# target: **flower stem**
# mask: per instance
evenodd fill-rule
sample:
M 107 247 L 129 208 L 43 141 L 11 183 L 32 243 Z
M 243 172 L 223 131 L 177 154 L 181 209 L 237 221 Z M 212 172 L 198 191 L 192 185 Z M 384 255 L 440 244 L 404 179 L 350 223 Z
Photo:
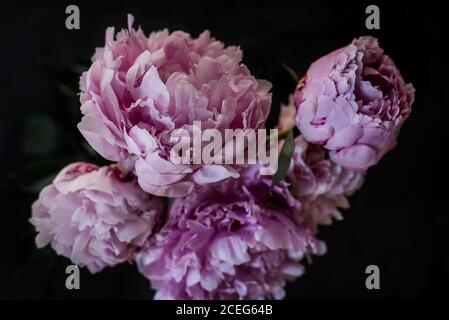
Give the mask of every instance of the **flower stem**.
M 276 137 L 279 139 L 282 139 L 286 137 L 289 133 L 291 131 L 295 128 L 293 127 L 291 127 L 275 134 L 270 135 L 268 138 L 269 142 L 270 140 Z

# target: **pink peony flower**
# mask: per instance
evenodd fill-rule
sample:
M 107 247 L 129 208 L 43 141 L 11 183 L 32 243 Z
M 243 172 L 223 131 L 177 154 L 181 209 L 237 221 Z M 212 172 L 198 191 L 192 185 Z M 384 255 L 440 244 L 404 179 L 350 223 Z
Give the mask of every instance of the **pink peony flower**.
M 138 182 L 145 191 L 155 195 L 178 197 L 188 194 L 195 186 L 207 184 L 238 176 L 239 167 L 219 164 L 201 165 L 175 165 L 169 159 L 170 151 L 174 144 L 169 138 L 174 129 L 184 129 L 193 133 L 192 121 L 201 121 L 201 128 L 234 129 L 263 128 L 271 106 L 270 82 L 256 80 L 242 62 L 242 51 L 237 47 L 228 47 L 211 37 L 208 31 L 203 32 L 197 39 L 184 32 L 178 31 L 170 33 L 166 30 L 154 33 L 147 38 L 141 29 L 132 29 L 133 18 L 129 15 L 128 30 L 119 31 L 114 41 L 114 28 L 107 28 L 105 47 L 97 50 L 93 58 L 93 63 L 89 70 L 82 75 L 80 83 L 83 118 L 78 128 L 91 146 L 104 157 L 112 161 L 121 161 L 123 166 L 134 171 L 138 178 Z
M 30 220 L 37 230 L 36 244 L 40 248 L 50 243 L 55 251 L 59 254 L 67 257 L 80 266 L 87 266 L 90 272 L 95 273 L 107 266 L 113 266 L 131 258 L 133 251 L 149 237 L 163 209 L 163 201 L 147 194 L 140 189 L 135 181 L 124 181 L 119 177 L 119 173 L 111 167 L 99 167 L 86 163 L 73 163 L 62 170 L 51 184 L 42 190 L 37 201 L 32 205 L 32 216 Z
M 328 158 L 328 151 L 319 145 L 310 144 L 300 135 L 295 140 L 295 147 L 290 166 L 285 178 L 289 182 L 293 194 L 298 198 L 302 205 L 302 213 L 311 229 L 316 231 L 319 224 L 331 224 L 333 218 L 339 220 L 342 218 L 339 208 L 349 208 L 349 203 L 346 197 L 352 194 L 361 187 L 364 179 L 364 172 L 359 172 L 344 168 L 340 165 L 335 163 Z M 290 96 L 289 102 L 286 106 L 282 106 L 278 124 L 278 128 L 286 129 L 291 128 L 296 116 L 296 111 L 293 96 Z
M 307 218 L 310 227 L 315 231 L 319 224 L 331 225 L 333 217 L 339 221 L 342 217 L 339 208 L 349 208 L 349 203 L 346 197 L 352 194 L 361 187 L 364 179 L 364 173 L 350 170 L 339 165 L 327 158 L 327 151 L 323 147 L 318 145 L 308 144 L 301 135 L 295 139 L 295 148 L 291 165 L 287 174 L 286 179 L 291 183 L 292 191 L 296 195 L 303 206 L 302 215 Z
M 299 214 L 302 205 L 290 194 L 285 183 L 281 183 L 270 192 L 271 180 L 258 176 L 256 166 L 241 175 L 241 179 L 231 179 L 193 193 L 182 199 L 176 199 L 172 205 L 166 225 L 148 243 L 136 256 L 138 268 L 150 281 L 157 291 L 155 299 L 281 299 L 284 295 L 284 286 L 287 281 L 299 276 L 305 271 L 298 261 L 311 254 L 322 254 L 325 250 L 324 244 L 316 239 Z
M 384 54 L 376 39 L 371 37 L 356 38 L 352 43 L 321 58 L 312 64 L 307 72 L 304 82 L 300 82 L 297 89 L 295 99 L 298 110 L 297 119 L 297 125 L 306 140 L 312 143 L 323 145 L 330 152 L 330 156 L 333 161 L 345 167 L 355 170 L 364 170 L 377 163 L 382 156 L 389 150 L 394 147 L 400 128 L 411 112 L 411 107 L 414 97 L 414 87 L 410 84 L 406 84 L 392 60 Z

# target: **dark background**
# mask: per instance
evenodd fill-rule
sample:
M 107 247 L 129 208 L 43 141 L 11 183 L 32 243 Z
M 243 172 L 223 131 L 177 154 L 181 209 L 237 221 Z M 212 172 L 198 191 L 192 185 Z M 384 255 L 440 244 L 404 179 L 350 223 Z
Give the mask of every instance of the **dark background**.
M 10 177 L 2 182 L 0 220 L 0 299 L 85 298 L 153 298 L 148 283 L 133 266 L 123 264 L 94 275 L 82 270 L 80 291 L 65 290 L 65 268 L 69 261 L 40 251 L 29 255 L 23 253 L 29 231 L 30 205 L 37 196 L 26 179 L 17 184 L 8 181 L 32 160 L 43 170 L 57 162 L 58 168 L 83 152 L 67 137 L 76 133 L 75 121 L 55 121 L 61 133 L 53 134 L 34 130 L 31 135 L 39 141 L 40 135 L 59 141 L 59 145 L 47 154 L 30 156 L 24 153 L 24 128 L 31 117 L 57 111 L 56 119 L 68 109 L 70 97 L 62 98 L 54 92 L 61 82 L 76 91 L 77 70 L 86 68 L 95 47 L 104 45 L 104 33 L 107 26 L 126 27 L 126 13 L 135 15 L 135 25 L 141 25 L 146 33 L 164 28 L 185 30 L 196 36 L 205 29 L 209 29 L 215 37 L 229 45 L 238 43 L 244 51 L 244 61 L 256 76 L 267 79 L 274 83 L 273 107 L 268 126 L 275 124 L 281 102 L 285 102 L 296 85 L 283 67 L 283 62 L 301 74 L 307 70 L 307 66 L 321 55 L 347 44 L 355 37 L 367 34 L 378 37 L 383 48 L 395 61 L 406 81 L 413 83 L 416 89 L 416 99 L 412 115 L 403 128 L 397 147 L 369 172 L 364 187 L 351 198 L 351 209 L 344 211 L 345 220 L 321 229 L 319 237 L 327 242 L 328 252 L 324 257 L 316 257 L 305 275 L 287 287 L 287 299 L 373 299 L 440 298 L 444 296 L 449 283 L 448 234 L 449 222 L 447 208 L 442 206 L 447 189 L 445 159 L 442 151 L 447 145 L 443 136 L 447 128 L 447 30 L 441 8 L 430 2 L 336 2 L 311 1 L 273 2 L 221 1 L 217 2 L 129 1 L 75 1 L 41 2 L 2 1 L 0 5 L 0 89 L 1 93 L 0 122 L 0 175 Z M 81 30 L 65 29 L 65 7 L 69 4 L 78 4 L 81 12 Z M 379 265 L 381 275 L 381 289 L 368 291 L 365 287 L 365 267 L 371 264 Z M 368 4 L 377 4 L 380 8 L 381 30 L 365 29 L 365 9 Z M 45 146 L 49 141 L 34 142 Z

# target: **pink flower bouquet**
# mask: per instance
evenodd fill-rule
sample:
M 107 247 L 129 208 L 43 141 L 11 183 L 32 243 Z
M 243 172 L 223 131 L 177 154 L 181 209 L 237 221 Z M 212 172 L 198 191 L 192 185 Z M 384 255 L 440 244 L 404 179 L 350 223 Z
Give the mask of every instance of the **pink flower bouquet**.
M 49 245 L 59 254 L 94 273 L 126 261 L 135 262 L 138 269 L 156 291 L 155 299 L 282 299 L 285 295 L 285 284 L 304 274 L 307 259 L 326 253 L 326 245 L 316 237 L 320 226 L 342 218 L 341 210 L 349 207 L 349 197 L 362 185 L 367 170 L 378 162 L 396 144 L 400 129 L 410 114 L 414 96 L 413 85 L 406 84 L 391 58 L 387 56 L 373 37 L 362 37 L 314 62 L 298 85 L 287 106 L 282 106 L 276 131 L 272 135 L 265 134 L 265 122 L 271 109 L 271 82 L 255 78 L 242 62 L 242 50 L 238 47 L 226 46 L 205 31 L 196 38 L 182 31 L 158 31 L 146 36 L 142 30 L 133 28 L 133 18 L 129 15 L 128 28 L 114 35 L 114 28 L 107 28 L 105 46 L 96 50 L 90 68 L 82 74 L 80 82 L 80 110 L 83 116 L 77 127 L 90 146 L 110 163 L 102 167 L 83 162 L 73 163 L 63 169 L 49 186 L 43 188 L 32 208 L 31 222 L 37 231 L 36 243 L 39 248 Z M 257 162 L 249 154 L 266 155 L 266 141 L 275 148 L 276 170 L 269 175 L 260 170 L 267 163 Z M 182 139 L 195 139 L 198 128 L 205 131 L 200 138 L 201 155 Z M 172 157 L 182 158 L 187 154 L 200 161 L 174 162 Z M 227 157 L 227 152 L 239 149 L 235 157 Z M 225 159 L 216 159 L 216 155 L 224 150 Z M 218 161 L 203 160 L 205 154 Z

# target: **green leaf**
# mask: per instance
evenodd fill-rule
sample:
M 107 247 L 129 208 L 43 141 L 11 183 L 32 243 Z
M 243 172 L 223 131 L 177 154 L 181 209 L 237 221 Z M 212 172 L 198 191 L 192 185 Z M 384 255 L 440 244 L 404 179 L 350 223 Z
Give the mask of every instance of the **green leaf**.
M 77 158 L 69 157 L 48 157 L 44 159 L 33 161 L 29 161 L 20 165 L 13 171 L 4 176 L 0 176 L 0 185 L 3 186 L 18 188 L 23 191 L 33 193 L 40 192 L 39 188 L 49 184 L 54 176 L 67 164 L 78 160 Z
M 288 134 L 281 149 L 278 159 L 278 167 L 277 171 L 273 177 L 271 188 L 275 186 L 281 181 L 283 180 L 289 168 L 291 160 L 294 150 L 295 146 L 294 142 L 293 129 Z
M 70 71 L 77 75 L 81 75 L 81 74 L 89 69 L 88 65 L 90 64 L 88 63 L 86 64 L 73 64 L 73 65 L 69 67 Z
M 34 194 L 38 194 L 44 187 L 52 183 L 52 182 L 58 173 L 59 172 L 55 172 L 29 183 L 25 185 L 21 185 L 20 188 L 24 191 L 28 193 Z
M 39 156 L 48 154 L 55 149 L 56 144 L 58 136 L 58 131 L 56 126 L 52 119 L 48 116 L 44 115 L 38 115 L 29 119 L 25 125 L 23 136 L 22 145 L 23 150 L 25 154 L 35 156 Z
M 286 70 L 295 82 L 296 83 L 300 82 L 299 81 L 299 77 L 295 71 L 290 67 L 288 66 L 284 63 L 282 63 L 282 65 Z

